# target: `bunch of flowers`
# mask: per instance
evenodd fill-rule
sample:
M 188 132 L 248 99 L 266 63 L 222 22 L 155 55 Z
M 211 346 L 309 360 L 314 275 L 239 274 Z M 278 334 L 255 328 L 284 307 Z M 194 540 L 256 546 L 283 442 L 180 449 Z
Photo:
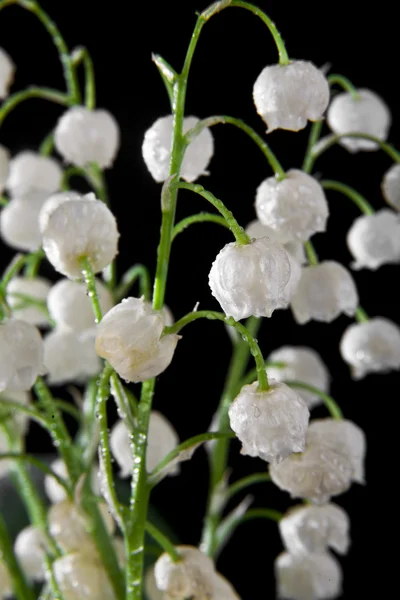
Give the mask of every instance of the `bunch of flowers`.
M 331 373 L 315 350 L 306 346 L 280 346 L 265 359 L 256 338 L 263 318 L 273 318 L 275 310 L 290 309 L 299 326 L 314 321 L 330 323 L 344 313 L 350 320 L 337 349 L 357 380 L 371 373 L 400 369 L 400 327 L 383 316 L 368 316 L 361 306 L 352 271 L 330 257 L 319 261 L 310 238 L 326 230 L 329 211 L 326 190 L 342 192 L 362 210 L 347 234 L 347 245 L 354 258 L 352 269 L 376 269 L 385 264 L 400 262 L 400 153 L 386 143 L 391 117 L 387 105 L 373 90 L 355 88 L 343 75 L 329 75 L 307 60 L 291 60 L 275 24 L 255 5 L 239 0 L 220 0 L 200 13 L 180 73 L 158 54 L 152 57 L 168 93 L 172 113 L 158 119 L 144 134 L 142 157 L 154 181 L 161 183 L 161 230 L 154 278 L 144 264 L 134 264 L 118 282 L 116 267 L 120 232 L 105 185 L 104 171 L 111 168 L 120 146 L 119 125 L 109 111 L 96 108 L 93 66 L 87 48 L 69 49 L 55 24 L 35 0 L 1 0 L 0 10 L 13 3 L 35 14 L 55 40 L 64 70 L 66 91 L 35 87 L 9 95 L 15 67 L 6 50 L 0 50 L 0 124 L 18 104 L 34 96 L 60 104 L 63 112 L 38 150 L 25 150 L 13 155 L 0 145 L 1 239 L 18 252 L 4 271 L 0 284 L 0 475 L 12 474 L 31 521 L 13 541 L 4 516 L 0 516 L 0 597 L 33 600 L 37 589 L 42 600 L 141 600 L 144 593 L 149 600 L 239 600 L 239 594 L 218 570 L 215 562 L 231 534 L 243 520 L 266 517 L 277 523 L 285 550 L 274 561 L 278 597 L 296 600 L 319 600 L 339 597 L 342 583 L 341 566 L 332 553 L 346 554 L 350 544 L 348 514 L 331 499 L 364 482 L 365 434 L 354 422 L 345 418 L 337 402 L 329 395 Z M 210 19 L 229 7 L 243 8 L 262 20 L 277 46 L 279 62 L 264 68 L 253 85 L 254 106 L 269 134 L 280 129 L 300 131 L 312 121 L 309 143 L 302 168 L 284 170 L 265 138 L 236 117 L 222 115 L 201 119 L 185 114 L 185 100 L 191 63 L 201 31 Z M 199 318 L 222 322 L 232 334 L 232 359 L 223 394 L 209 430 L 183 442 L 163 413 L 153 408 L 156 380 L 168 368 L 185 337 L 180 332 Z M 243 229 L 223 201 L 195 181 L 206 173 L 214 152 L 213 127 L 220 123 L 230 124 L 248 135 L 262 152 L 273 173 L 253 191 L 256 218 Z M 195 310 L 175 320 L 165 303 L 172 240 L 190 225 L 209 221 L 229 229 L 234 239 L 219 251 L 209 271 L 209 288 L 222 310 Z M 175 543 L 147 517 L 151 492 L 166 476 L 179 476 L 181 466 L 202 443 L 207 447 L 211 477 L 202 537 L 197 547 Z M 312 176 L 315 160 L 336 142 L 352 153 L 382 149 L 396 162 L 382 178 L 382 194 L 390 207 L 375 211 L 359 193 L 342 182 Z M 285 515 L 271 507 L 252 508 L 249 496 L 227 515 L 226 506 L 236 493 L 259 481 L 278 486 L 297 502 Z M 242 454 L 263 459 L 266 469 L 229 484 L 228 449 L 233 437 L 239 439 Z M 49 466 L 25 450 L 25 437 L 32 419 L 48 432 L 60 457 Z M 188 190 L 210 204 L 216 211 L 195 213 L 176 223 L 178 190 Z M 79 385 L 78 408 L 54 396 L 53 385 Z M 26 466 L 32 462 L 43 471 L 48 504 L 44 502 Z M 144 570 L 146 532 L 160 547 L 154 565 Z M 71 175 L 84 177 L 93 190 L 85 195 L 70 189 Z M 63 417 L 67 411 L 77 419 L 78 432 L 74 440 Z M 130 479 L 130 498 L 122 499 L 117 482 L 122 478 Z M 110 428 L 106 406 L 113 401 L 119 418 Z M 55 283 L 40 275 L 45 260 L 53 267 Z M 328 416 L 316 420 L 309 412 L 324 403 Z M 80 88 L 77 70 L 84 65 L 85 95 Z M 320 139 L 324 119 L 332 132 Z M 333 96 L 332 86 L 339 86 L 344 91 Z M 140 286 L 136 297 L 131 289 L 137 282 Z

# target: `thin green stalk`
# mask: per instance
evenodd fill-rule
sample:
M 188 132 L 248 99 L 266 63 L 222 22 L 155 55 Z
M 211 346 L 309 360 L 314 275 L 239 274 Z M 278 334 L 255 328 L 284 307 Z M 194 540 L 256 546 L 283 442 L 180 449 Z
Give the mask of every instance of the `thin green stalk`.
M 265 508 L 256 508 L 249 510 L 243 515 L 235 519 L 230 519 L 226 522 L 222 521 L 217 532 L 217 539 L 213 554 L 218 555 L 222 546 L 224 545 L 225 539 L 231 536 L 238 526 L 248 521 L 256 519 L 265 519 L 279 522 L 284 514 L 276 510 Z
M 266 473 L 256 473 L 242 478 L 230 485 L 226 491 L 226 499 L 227 501 L 233 498 L 236 494 L 252 485 L 259 483 L 271 482 L 270 474 Z
M 22 254 L 16 254 L 8 266 L 3 274 L 2 280 L 0 285 L 1 289 L 5 290 L 8 284 L 14 276 L 15 277 L 19 273 L 25 264 L 27 256 Z
M 52 130 L 42 141 L 39 147 L 39 153 L 43 156 L 49 156 L 52 154 L 54 147 L 55 142 L 54 139 L 54 134 Z
M 94 67 L 90 53 L 86 47 L 80 47 L 73 50 L 71 57 L 72 64 L 75 69 L 83 62 L 85 73 L 85 105 L 89 110 L 93 110 L 96 106 L 96 91 Z
M 199 122 L 193 129 L 188 131 L 185 135 L 189 142 L 201 132 L 204 128 L 214 126 L 218 124 L 231 124 L 244 132 L 255 142 L 264 155 L 272 169 L 278 181 L 284 179 L 286 175 L 284 170 L 277 158 L 269 146 L 261 136 L 252 128 L 246 124 L 243 120 L 225 115 L 217 115 L 205 119 Z
M 0 206 L 3 207 L 7 206 L 9 202 L 9 200 L 4 196 L 0 196 Z
M 49 88 L 31 86 L 22 91 L 14 93 L 5 100 L 2 105 L 0 111 L 0 126 L 8 115 L 11 112 L 21 103 L 32 98 L 38 98 L 46 100 L 66 106 L 68 105 L 68 97 L 65 93 Z
M 16 559 L 13 549 L 13 544 L 2 515 L 0 514 L 0 556 L 6 565 L 11 581 L 13 593 L 17 600 L 36 600 L 32 589 L 25 578 L 23 571 Z
M 348 78 L 339 74 L 330 74 L 327 78 L 330 86 L 337 85 L 343 88 L 346 92 L 350 93 L 354 100 L 358 100 L 360 97 L 358 90 Z
M 312 152 L 315 145 L 318 141 L 322 130 L 323 120 L 321 120 L 313 123 L 311 127 L 307 145 L 307 147 L 302 167 L 302 170 L 306 173 L 311 173 L 315 159 L 314 158 Z
M 178 551 L 172 542 L 154 525 L 148 521 L 146 521 L 145 529 L 150 535 L 159 545 L 165 552 L 169 554 L 173 562 L 178 562 L 182 559 Z
M 339 406 L 335 400 L 329 395 L 323 391 L 316 387 L 300 381 L 285 381 L 286 385 L 295 389 L 302 389 L 317 395 L 322 399 L 331 415 L 333 419 L 343 419 L 343 414 Z
M 49 422 L 46 417 L 34 408 L 26 406 L 14 401 L 8 400 L 2 397 L 0 400 L 0 408 L 6 408 L 12 411 L 17 411 L 27 415 L 33 420 L 39 424 L 46 429 L 50 429 L 51 425 L 51 421 Z
M 226 221 L 222 216 L 216 215 L 212 213 L 201 212 L 193 215 L 188 216 L 180 221 L 175 225 L 173 230 L 172 241 L 174 241 L 177 236 L 191 225 L 196 223 L 211 222 L 218 224 L 228 229 L 230 229 Z
M 45 258 L 45 254 L 42 248 L 40 248 L 36 251 L 31 253 L 26 256 L 26 262 L 24 270 L 24 275 L 28 278 L 32 278 L 36 277 L 39 271 L 42 260 Z
M 341 139 L 347 138 L 364 139 L 372 141 L 378 145 L 382 151 L 384 151 L 394 162 L 399 163 L 400 161 L 400 152 L 390 144 L 387 143 L 376 137 L 369 134 L 354 132 L 350 132 L 345 134 L 333 134 L 327 137 L 324 144 L 317 150 L 312 153 L 312 159 L 313 163 L 325 152 L 334 145 L 340 142 Z
M 317 255 L 313 245 L 311 241 L 309 239 L 308 241 L 304 243 L 304 246 L 309 264 L 314 266 L 319 264 L 318 256 Z
M 351 187 L 346 184 L 342 183 L 338 181 L 330 180 L 323 180 L 319 183 L 324 189 L 329 190 L 333 190 L 346 195 L 349 199 L 353 201 L 363 214 L 367 215 L 371 215 L 375 213 L 374 209 L 369 203 L 364 196 Z
M 218 492 L 219 484 L 223 480 L 227 467 L 227 462 L 229 446 L 229 439 L 221 439 L 214 443 L 210 452 L 210 481 L 206 515 L 205 514 L 201 546 L 206 553 L 210 555 L 215 545 L 216 532 L 220 519 L 220 512 L 216 512 L 214 506 L 215 506 L 214 497 Z M 250 354 L 248 345 L 241 339 L 234 346 L 233 352 L 223 392 L 219 403 L 218 412 L 218 431 L 223 432 L 230 430 L 228 411 L 230 404 L 240 389 L 240 383 L 243 377 L 249 358 Z M 246 328 L 251 336 L 256 337 L 262 320 L 251 316 L 246 323 Z
M 65 489 L 66 495 L 72 498 L 71 490 L 69 489 L 67 484 L 65 480 L 59 476 L 50 468 L 44 463 L 32 455 L 23 453 L 7 452 L 9 453 L 0 453 L 0 460 L 11 460 L 16 462 L 16 463 L 20 462 L 24 464 L 28 463 L 34 466 L 43 472 L 44 474 L 49 476 L 56 480 L 59 485 Z M 41 525 L 43 525 L 43 521 L 42 517 L 47 513 L 40 511 L 41 517 Z M 35 514 L 37 511 L 35 508 Z M 38 524 L 36 519 L 36 525 Z
M 97 292 L 96 281 L 92 266 L 89 258 L 85 256 L 80 259 L 80 265 L 82 272 L 83 277 L 85 281 L 87 289 L 87 292 L 91 302 L 96 324 L 100 323 L 102 316 L 102 311 L 100 305 L 99 297 Z
M 65 600 L 61 592 L 57 581 L 54 574 L 53 563 L 49 556 L 45 555 L 44 559 L 44 563 L 46 572 L 46 579 L 49 589 L 49 600 L 61 600 Z M 42 600 L 41 596 L 38 600 Z M 48 600 L 46 596 L 44 600 Z
M 215 207 L 225 219 L 238 245 L 245 245 L 250 243 L 251 241 L 250 237 L 246 234 L 241 226 L 240 226 L 230 210 L 225 205 L 222 201 L 217 198 L 210 192 L 204 189 L 204 187 L 198 184 L 186 183 L 180 182 L 175 186 L 181 189 L 186 189 L 195 193 L 203 197 Z
M 355 318 L 357 322 L 362 323 L 360 322 L 365 322 L 369 320 L 368 314 L 366 312 L 360 305 L 356 310 L 355 314 Z
M 111 387 L 111 392 L 116 403 L 119 415 L 124 421 L 131 433 L 134 433 L 136 424 L 135 420 L 135 416 L 137 413 L 137 403 L 131 402 L 129 397 L 126 394 L 123 386 L 116 372 L 113 372 L 110 377 Z
M 126 296 L 134 283 L 138 280 L 139 282 L 139 292 L 140 296 L 144 296 L 146 300 L 150 301 L 151 297 L 151 281 L 149 272 L 146 266 L 142 264 L 135 264 L 124 274 L 120 283 L 115 290 L 114 295 L 117 301 L 119 301 Z
M 258 369 L 254 368 L 247 373 L 246 374 L 241 381 L 241 388 L 245 385 L 253 383 L 257 378 L 257 370 Z M 286 363 L 279 361 L 266 361 L 265 363 L 265 367 L 266 369 L 271 368 L 275 368 L 282 369 L 286 367 Z

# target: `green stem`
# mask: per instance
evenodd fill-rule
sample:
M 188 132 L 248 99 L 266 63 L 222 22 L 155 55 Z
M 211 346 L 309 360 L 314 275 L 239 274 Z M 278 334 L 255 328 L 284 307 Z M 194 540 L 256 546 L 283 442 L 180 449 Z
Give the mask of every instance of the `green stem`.
M 39 153 L 43 156 L 49 156 L 52 154 L 54 147 L 55 142 L 54 141 L 54 134 L 52 130 L 42 141 L 39 147 Z
M 253 368 L 247 373 L 246 374 L 241 381 L 241 388 L 245 385 L 253 383 L 257 378 L 257 372 L 256 368 Z M 286 367 L 286 363 L 279 361 L 266 361 L 265 363 L 265 367 L 266 369 L 271 368 L 275 368 L 282 369 Z
M 18 453 L 10 452 L 8 453 L 0 453 L 0 460 L 11 460 L 16 462 L 27 463 L 33 465 L 47 475 L 55 479 L 60 486 L 63 487 L 68 497 L 72 498 L 71 492 L 65 480 L 59 476 L 50 468 L 44 463 L 40 460 L 30 454 Z M 39 512 L 42 526 L 46 519 L 44 510 Z M 38 525 L 38 520 L 35 516 L 35 525 Z M 36 507 L 34 512 L 37 512 Z M 42 518 L 44 514 L 44 520 Z
M 97 292 L 96 281 L 92 266 L 89 258 L 85 256 L 80 259 L 80 263 L 82 274 L 86 284 L 87 292 L 91 302 L 96 324 L 100 323 L 102 316 L 102 312 L 100 304 L 99 297 Z
M 45 256 L 44 250 L 40 248 L 40 249 L 26 256 L 26 262 L 24 271 L 24 275 L 28 278 L 32 278 L 36 277 L 39 271 L 41 263 Z
M 232 2 L 227 6 L 232 7 L 236 7 L 243 8 L 251 12 L 262 20 L 269 30 L 273 38 L 277 48 L 279 56 L 279 65 L 286 65 L 290 63 L 290 60 L 287 53 L 285 45 L 282 38 L 273 21 L 260 9 L 256 6 L 252 4 L 243 1 L 237 0 L 232 0 Z
M 250 486 L 254 484 L 261 483 L 270 482 L 271 479 L 269 473 L 257 473 L 244 477 L 230 485 L 226 491 L 226 499 L 227 501 L 233 498 L 236 494 Z
M 125 297 L 136 280 L 139 280 L 139 292 L 140 296 L 144 296 L 145 300 L 150 301 L 151 297 L 151 281 L 149 272 L 146 266 L 142 264 L 134 264 L 123 276 L 121 282 L 115 290 L 114 295 L 117 301 L 119 301 Z
M 68 105 L 68 97 L 66 94 L 50 88 L 38 87 L 33 86 L 21 91 L 15 93 L 7 98 L 3 103 L 0 110 L 0 126 L 8 115 L 16 106 L 25 101 L 32 98 L 39 98 L 63 105 Z
M 349 199 L 353 201 L 363 214 L 367 215 L 371 215 L 375 213 L 375 211 L 373 208 L 365 198 L 365 197 L 351 187 L 345 184 L 338 181 L 330 180 L 323 180 L 319 183 L 324 189 L 329 190 L 333 190 L 346 195 Z
M 372 141 L 378 145 L 382 151 L 384 151 L 394 162 L 399 163 L 400 161 L 400 152 L 391 145 L 372 135 L 358 132 L 351 132 L 344 134 L 333 134 L 328 137 L 322 147 L 318 150 L 312 153 L 312 160 L 313 162 L 332 146 L 338 143 L 345 138 L 349 138 L 364 139 Z
M 17 600 L 35 600 L 34 594 L 31 588 L 26 581 L 23 571 L 18 562 L 13 551 L 13 545 L 4 520 L 2 515 L 0 513 L 0 555 L 5 564 L 11 580 L 13 593 Z
M 330 87 L 336 84 L 342 87 L 346 92 L 350 93 L 354 100 L 358 100 L 360 97 L 357 89 L 348 78 L 339 74 L 332 74 L 327 77 Z
M 8 400 L 2 397 L 0 399 L 0 407 L 8 408 L 11 411 L 18 411 L 29 416 L 33 420 L 39 424 L 46 429 L 50 429 L 51 423 L 40 412 L 35 409 L 21 404 L 17 402 Z M 7 394 L 4 391 L 3 394 Z
M 305 245 L 304 246 L 309 264 L 314 266 L 319 264 L 318 256 L 317 255 L 313 245 L 311 241 L 309 240 L 303 244 Z
M 218 491 L 219 486 L 224 477 L 226 471 L 229 446 L 229 439 L 221 439 L 214 443 L 210 452 L 210 481 L 206 515 L 205 514 L 201 546 L 208 555 L 212 555 L 212 550 L 215 546 L 216 532 L 220 519 L 220 511 L 215 511 L 215 505 L 214 498 Z M 248 345 L 241 339 L 234 346 L 233 352 L 224 388 L 219 404 L 218 411 L 218 431 L 223 432 L 230 430 L 228 411 L 231 403 L 234 398 L 240 390 L 240 383 L 247 365 L 250 353 Z M 262 320 L 251 316 L 246 323 L 246 327 L 250 335 L 256 336 Z
M 125 422 L 131 433 L 134 433 L 136 424 L 135 417 L 137 413 L 137 403 L 128 396 L 125 392 L 125 390 L 116 372 L 113 372 L 110 377 L 111 385 L 111 392 L 116 403 L 119 415 Z
M 355 318 L 357 322 L 362 323 L 360 322 L 365 322 L 369 320 L 368 314 L 366 312 L 360 305 L 356 310 L 355 314 Z
M 245 245 L 250 243 L 250 237 L 246 234 L 241 226 L 240 226 L 230 210 L 226 208 L 225 204 L 210 192 L 204 189 L 204 187 L 198 184 L 186 183 L 180 182 L 175 186 L 181 189 L 185 189 L 193 192 L 203 197 L 217 209 L 226 221 L 229 228 L 233 234 L 238 245 Z
M 173 543 L 161 532 L 158 528 L 148 521 L 146 521 L 145 529 L 150 535 L 159 545 L 165 552 L 167 552 L 173 561 L 174 562 L 179 562 L 181 559 L 180 555 Z
M 173 230 L 172 241 L 174 241 L 177 235 L 178 235 L 191 225 L 196 223 L 211 222 L 218 224 L 228 229 L 230 229 L 225 219 L 221 216 L 210 213 L 203 212 L 192 215 L 185 218 L 180 221 L 175 225 Z
M 11 5 L 17 5 L 27 10 L 35 15 L 41 22 L 52 38 L 53 42 L 57 49 L 63 68 L 64 76 L 71 105 L 80 103 L 80 94 L 78 81 L 72 65 L 72 60 L 69 54 L 68 48 L 62 36 L 55 23 L 46 12 L 44 12 L 36 1 L 32 0 L 2 0 L 0 3 L 0 10 Z
M 225 115 L 220 115 L 207 118 L 199 122 L 193 129 L 188 131 L 185 136 L 189 142 L 201 132 L 204 128 L 214 126 L 218 124 L 231 124 L 244 132 L 253 140 L 262 152 L 273 170 L 278 181 L 284 179 L 286 175 L 284 170 L 277 158 L 269 146 L 259 134 L 252 128 L 246 124 L 243 120 Z
M 343 419 L 343 414 L 339 406 L 335 400 L 329 395 L 323 391 L 315 387 L 304 382 L 298 381 L 285 381 L 285 384 L 292 388 L 297 389 L 302 389 L 317 395 L 322 399 L 331 415 L 334 419 Z
M 311 127 L 307 145 L 307 147 L 302 168 L 305 173 L 311 173 L 315 159 L 314 158 L 312 152 L 315 145 L 319 139 L 321 133 L 323 122 L 322 120 L 313 123 Z
M 65 600 L 61 592 L 57 581 L 54 574 L 53 563 L 49 556 L 45 555 L 44 559 L 44 563 L 46 571 L 46 578 L 47 582 L 50 592 L 49 596 L 44 599 L 45 600 L 61 600 Z M 39 600 L 42 600 L 42 597 L 40 596 Z
M 3 275 L 0 286 L 1 290 L 5 290 L 8 284 L 22 269 L 26 262 L 27 256 L 22 254 L 16 254 L 6 269 Z
M 85 105 L 89 110 L 93 110 L 96 106 L 96 90 L 94 68 L 93 61 L 86 47 L 80 47 L 73 50 L 71 57 L 72 64 L 75 69 L 83 62 L 85 73 Z

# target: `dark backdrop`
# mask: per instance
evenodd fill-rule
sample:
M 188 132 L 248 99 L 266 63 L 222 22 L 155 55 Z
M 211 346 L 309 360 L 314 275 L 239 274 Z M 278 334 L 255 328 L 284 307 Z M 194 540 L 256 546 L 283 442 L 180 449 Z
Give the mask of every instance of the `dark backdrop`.
M 150 59 L 152 51 L 162 54 L 175 68 L 180 68 L 195 19 L 193 13 L 206 7 L 202 0 L 98 3 L 93 0 L 44 0 L 42 5 L 55 19 L 71 47 L 84 43 L 92 54 L 96 68 L 99 106 L 108 108 L 119 120 L 123 141 L 114 169 L 107 174 L 112 204 L 118 218 L 121 235 L 119 273 L 135 262 L 145 262 L 153 272 L 160 220 L 159 203 L 160 186 L 154 183 L 140 158 L 143 134 L 157 117 L 168 113 L 168 103 L 162 82 Z M 349 320 L 343 316 L 330 325 L 313 323 L 297 328 L 289 311 L 279 311 L 263 324 L 259 340 L 265 355 L 282 344 L 307 344 L 317 349 L 332 372 L 332 392 L 347 415 L 363 427 L 368 434 L 367 487 L 356 486 L 337 500 L 351 515 L 353 544 L 345 560 L 344 599 L 362 598 L 374 588 L 379 597 L 390 595 L 397 574 L 389 566 L 397 496 L 397 457 L 396 453 L 399 375 L 371 376 L 358 383 L 352 382 L 338 352 L 338 342 Z M 369 87 L 383 96 L 395 115 L 390 137 L 394 144 L 400 139 L 398 98 L 397 23 L 392 13 L 393 2 L 383 0 L 368 12 L 360 1 L 327 3 L 266 0 L 258 3 L 277 22 L 292 57 L 311 60 L 317 65 L 332 63 L 332 71 L 345 74 L 357 85 Z M 186 112 L 201 117 L 223 113 L 241 117 L 263 134 L 265 127 L 252 106 L 252 86 L 263 66 L 277 61 L 276 50 L 267 30 L 252 14 L 229 9 L 205 26 L 193 64 Z M 171 419 L 183 439 L 206 430 L 216 406 L 228 362 L 229 341 L 221 324 L 204 321 L 186 329 L 172 365 L 158 383 L 155 405 Z M 201 182 L 226 202 L 243 225 L 254 218 L 254 189 L 271 172 L 258 149 L 240 131 L 226 127 L 215 128 L 215 155 L 210 166 L 211 176 Z M 230 240 L 228 233 L 211 224 L 192 228 L 178 239 L 173 250 L 167 301 L 177 318 L 199 303 L 201 308 L 218 308 L 208 289 L 207 278 L 210 265 L 222 245 Z M 254 522 L 239 529 L 219 561 L 219 568 L 233 581 L 244 600 L 273 597 L 272 560 L 282 548 L 274 523 Z M 14 91 L 32 83 L 60 87 L 64 84 L 54 48 L 36 19 L 19 8 L 10 8 L 0 13 L 0 44 L 8 50 L 18 66 Z M 206 495 L 206 460 L 202 450 L 183 468 L 181 477 L 167 479 L 154 493 L 154 502 L 184 543 L 197 544 Z M 391 162 L 381 152 L 352 155 L 335 147 L 317 163 L 316 171 L 354 186 L 378 208 L 384 204 L 380 194 L 380 178 Z M 53 125 L 61 109 L 43 101 L 32 100 L 17 109 L 2 127 L 1 142 L 15 152 L 27 147 L 35 148 Z M 355 274 L 363 306 L 370 315 L 383 315 L 398 321 L 398 268 L 385 266 L 376 272 L 361 271 Z M 333 194 L 327 235 L 317 235 L 314 243 L 321 258 L 334 258 L 348 265 L 351 259 L 343 237 L 358 211 L 346 198 Z M 285 168 L 300 167 L 308 133 L 274 132 L 268 139 Z M 255 505 L 284 509 L 292 503 L 287 495 L 271 486 L 254 489 Z M 261 461 L 239 456 L 239 445 L 232 445 L 233 479 L 264 467 Z M 179 207 L 179 217 L 205 208 L 204 203 L 193 196 L 185 196 Z M 31 450 L 49 451 L 49 441 L 34 427 L 28 437 Z M 3 265 L 10 255 L 2 247 L 1 258 Z M 326 414 L 321 408 L 314 415 Z

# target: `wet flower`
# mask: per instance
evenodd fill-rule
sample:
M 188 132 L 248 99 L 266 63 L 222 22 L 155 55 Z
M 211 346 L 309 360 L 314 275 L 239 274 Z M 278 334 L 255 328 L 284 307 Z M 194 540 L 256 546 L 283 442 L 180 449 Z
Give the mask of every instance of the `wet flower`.
M 362 215 L 355 220 L 347 234 L 347 244 L 355 260 L 352 266 L 355 269 L 367 268 L 374 270 L 385 264 L 396 263 L 400 263 L 400 218 L 397 213 L 388 209 L 383 209 L 372 215 Z
M 91 553 L 79 550 L 73 553 L 69 554 L 57 559 L 53 564 L 54 577 L 61 592 L 64 600 L 82 600 L 84 594 L 85 600 L 116 600 L 114 592 L 103 565 L 99 558 Z
M 340 565 L 334 557 L 327 553 L 321 554 L 291 554 L 286 552 L 279 555 L 275 561 L 275 574 L 277 582 L 277 594 L 279 598 L 284 598 L 290 600 L 327 600 L 337 598 L 341 593 L 342 577 L 342 573 Z
M 157 587 L 160 591 L 167 592 L 169 599 L 179 599 L 189 597 L 195 600 L 204 600 L 207 598 L 212 598 L 213 588 L 213 581 L 215 574 L 214 562 L 206 555 L 196 548 L 188 546 L 177 546 L 176 548 L 182 559 L 178 562 L 173 562 L 170 556 L 166 553 L 162 554 L 155 564 L 155 568 L 154 573 Z

